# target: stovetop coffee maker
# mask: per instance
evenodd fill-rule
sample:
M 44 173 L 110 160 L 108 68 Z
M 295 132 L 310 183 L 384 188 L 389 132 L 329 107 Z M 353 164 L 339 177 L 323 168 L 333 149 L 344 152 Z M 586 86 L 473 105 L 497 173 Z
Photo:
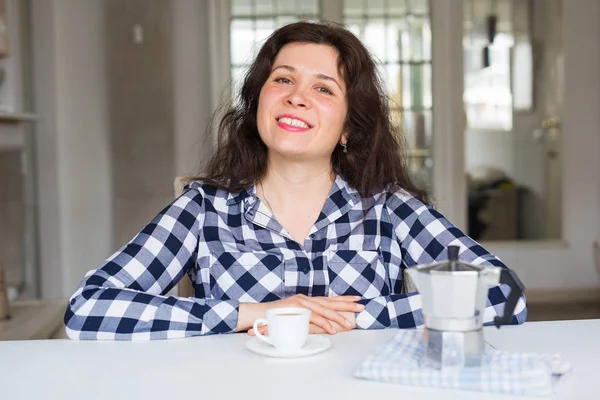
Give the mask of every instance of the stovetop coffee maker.
M 408 268 L 407 272 L 421 294 L 422 308 L 425 320 L 425 329 L 423 337 L 424 351 L 421 366 L 439 369 L 479 366 L 485 363 L 485 344 L 483 332 L 483 319 L 489 287 L 501 283 L 509 284 L 511 290 L 506 302 L 503 316 L 495 316 L 494 323 L 497 328 L 510 323 L 517 303 L 525 288 L 514 271 L 501 267 L 472 265 L 458 260 L 459 246 L 448 246 L 448 261 Z

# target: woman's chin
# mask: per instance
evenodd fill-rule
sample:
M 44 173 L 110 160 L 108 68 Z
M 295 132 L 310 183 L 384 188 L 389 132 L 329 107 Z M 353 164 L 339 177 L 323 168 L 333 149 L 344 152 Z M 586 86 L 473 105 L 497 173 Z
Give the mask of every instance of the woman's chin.
M 327 151 L 323 149 L 318 149 L 308 146 L 304 143 L 292 142 L 288 141 L 284 141 L 273 145 L 269 146 L 271 152 L 282 158 L 289 160 L 305 161 L 316 160 L 323 158 L 329 159 L 331 154 L 323 154 Z
M 310 154 L 300 149 L 278 149 L 274 151 L 282 158 L 293 160 L 294 159 L 299 159 L 297 160 L 303 159 L 310 158 Z

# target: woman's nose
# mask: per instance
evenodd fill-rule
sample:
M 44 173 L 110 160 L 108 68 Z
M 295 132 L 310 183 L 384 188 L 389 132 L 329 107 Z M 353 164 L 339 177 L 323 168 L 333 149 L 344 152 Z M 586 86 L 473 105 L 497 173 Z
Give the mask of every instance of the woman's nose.
M 308 99 L 306 97 L 302 89 L 298 88 L 296 88 L 287 98 L 287 103 L 293 106 L 302 107 L 308 107 L 309 105 Z

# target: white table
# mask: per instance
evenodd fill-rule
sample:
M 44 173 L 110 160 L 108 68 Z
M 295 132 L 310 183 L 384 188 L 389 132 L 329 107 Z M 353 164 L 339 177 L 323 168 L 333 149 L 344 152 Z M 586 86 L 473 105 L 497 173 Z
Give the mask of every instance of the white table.
M 78 342 L 66 340 L 51 340 L 0 342 L 0 398 L 4 400 L 49 398 L 68 399 L 249 399 L 313 399 L 340 400 L 361 399 L 512 399 L 517 397 L 502 395 L 485 395 L 479 392 L 449 391 L 396 385 L 359 380 L 352 377 L 354 369 L 365 356 L 394 334 L 395 330 L 355 331 L 332 336 L 333 346 L 327 351 L 316 356 L 300 359 L 278 359 L 266 358 L 246 350 L 244 345 L 248 337 L 244 334 L 197 337 L 188 339 L 144 342 Z M 486 328 L 486 340 L 496 348 L 517 351 L 558 352 L 574 365 L 575 370 L 558 384 L 556 399 L 600 399 L 600 320 L 572 321 L 528 323 L 519 327 Z

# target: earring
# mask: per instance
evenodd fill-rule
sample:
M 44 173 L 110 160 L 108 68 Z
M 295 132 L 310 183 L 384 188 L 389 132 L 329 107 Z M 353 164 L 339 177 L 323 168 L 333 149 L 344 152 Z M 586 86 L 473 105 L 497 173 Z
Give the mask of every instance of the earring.
M 346 155 L 347 151 L 347 143 L 343 142 L 340 143 L 343 148 L 343 153 L 345 153 Z

